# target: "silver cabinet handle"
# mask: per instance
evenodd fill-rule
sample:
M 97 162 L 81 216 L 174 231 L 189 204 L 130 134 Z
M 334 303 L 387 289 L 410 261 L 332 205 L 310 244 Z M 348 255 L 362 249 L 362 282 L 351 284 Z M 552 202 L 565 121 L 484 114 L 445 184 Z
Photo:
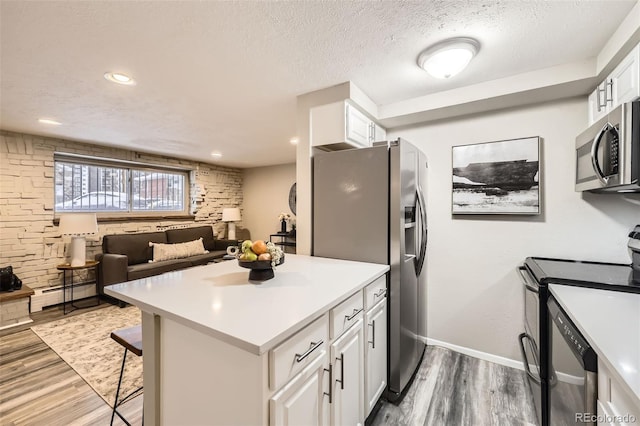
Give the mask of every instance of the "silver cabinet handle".
M 382 288 L 379 292 L 374 294 L 374 299 L 379 297 L 383 297 L 386 293 L 386 289 L 384 288 Z
M 345 315 L 346 320 L 349 321 L 356 317 L 359 313 L 363 311 L 363 308 L 359 308 L 361 309 L 354 309 L 352 315 Z
M 344 353 L 341 353 L 340 357 L 335 359 L 337 360 L 335 361 L 340 361 L 341 367 L 341 378 L 340 380 L 336 379 L 336 382 L 341 384 L 341 389 L 344 389 Z
M 367 342 L 372 344 L 372 348 L 375 349 L 375 320 L 373 320 L 371 321 L 373 322 L 368 325 L 372 327 L 372 334 L 371 332 L 372 337 L 372 341 Z
M 602 109 L 606 106 L 606 94 L 605 92 L 606 88 L 601 89 L 599 85 L 596 90 L 597 92 L 597 111 L 601 113 Z M 601 93 L 605 93 L 605 98 L 601 103 Z
M 604 93 L 605 97 L 604 101 L 605 105 L 610 102 L 613 103 L 613 81 L 611 78 L 606 84 Z M 607 93 L 607 89 L 609 89 L 610 97 Z
M 332 401 L 332 397 L 333 391 L 332 393 L 333 375 L 333 365 L 329 363 L 329 369 L 323 369 L 323 370 L 328 372 L 329 374 L 329 393 L 323 392 L 323 394 L 328 396 L 329 398 L 329 402 L 331 405 Z
M 323 345 L 323 340 L 322 340 L 318 342 L 311 342 L 310 348 L 302 354 L 295 354 L 296 356 L 296 362 L 301 362 L 306 358 L 315 350 Z

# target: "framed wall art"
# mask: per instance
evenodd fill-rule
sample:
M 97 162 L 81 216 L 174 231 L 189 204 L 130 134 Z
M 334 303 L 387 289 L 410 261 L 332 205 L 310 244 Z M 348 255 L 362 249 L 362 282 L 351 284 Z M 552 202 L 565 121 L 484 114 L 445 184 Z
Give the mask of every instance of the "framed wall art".
M 452 214 L 511 214 L 534 215 L 540 214 L 540 136 L 517 139 L 482 143 L 452 147 Z

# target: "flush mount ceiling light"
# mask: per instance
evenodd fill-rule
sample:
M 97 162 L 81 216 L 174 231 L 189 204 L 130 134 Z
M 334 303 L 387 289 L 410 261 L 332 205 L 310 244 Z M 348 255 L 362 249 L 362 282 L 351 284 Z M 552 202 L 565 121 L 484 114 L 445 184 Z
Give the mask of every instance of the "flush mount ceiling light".
M 38 122 L 43 124 L 54 125 L 58 126 L 62 124 L 62 123 L 52 119 L 43 118 L 39 118 L 41 119 L 38 119 Z
M 107 72 L 104 74 L 104 78 L 109 81 L 112 82 L 119 84 L 126 85 L 134 85 L 136 84 L 134 80 L 129 76 L 125 74 L 114 72 Z
M 293 145 L 297 145 L 299 141 L 299 138 L 295 137 L 294 137 L 290 139 L 290 143 Z
M 219 152 L 212 152 L 211 155 L 213 157 L 218 158 L 222 157 L 222 154 Z
M 478 41 L 472 38 L 460 37 L 442 41 L 424 50 L 419 56 L 417 61 L 418 65 L 434 77 L 444 79 L 452 77 L 462 71 L 476 54 L 479 51 L 480 45 Z

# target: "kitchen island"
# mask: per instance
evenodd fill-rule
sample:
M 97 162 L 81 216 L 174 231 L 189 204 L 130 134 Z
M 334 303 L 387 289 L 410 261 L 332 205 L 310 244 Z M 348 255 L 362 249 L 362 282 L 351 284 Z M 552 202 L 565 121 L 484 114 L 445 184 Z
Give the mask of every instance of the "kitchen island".
M 259 283 L 248 282 L 249 270 L 239 267 L 236 260 L 186 269 L 106 287 L 105 293 L 139 307 L 142 312 L 144 367 L 144 414 L 146 424 L 169 425 L 234 425 L 266 425 L 274 422 L 272 409 L 274 395 L 306 372 L 308 376 L 318 370 L 319 398 L 322 402 L 324 393 L 331 393 L 322 372 L 333 368 L 319 356 L 329 350 L 328 344 L 335 331 L 346 329 L 344 322 L 357 321 L 361 328 L 363 288 L 380 281 L 386 290 L 385 274 L 390 268 L 386 265 L 287 254 L 285 263 L 275 269 L 275 278 Z M 328 414 L 318 413 L 318 419 L 327 418 Z

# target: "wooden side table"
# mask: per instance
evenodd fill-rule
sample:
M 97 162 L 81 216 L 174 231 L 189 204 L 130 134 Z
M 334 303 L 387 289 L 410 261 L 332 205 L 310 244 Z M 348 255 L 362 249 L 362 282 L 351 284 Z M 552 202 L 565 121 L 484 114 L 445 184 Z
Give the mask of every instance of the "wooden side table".
M 63 271 L 63 314 L 65 315 L 78 309 L 96 306 L 100 304 L 100 299 L 97 294 L 98 299 L 97 303 L 92 305 L 78 306 L 74 305 L 73 290 L 73 272 L 78 270 L 82 270 L 94 268 L 94 270 L 100 261 L 90 260 L 83 265 L 79 266 L 72 266 L 68 263 L 57 265 L 57 269 Z M 71 309 L 67 311 L 66 291 L 67 283 L 67 270 L 70 275 L 70 282 L 69 284 L 71 289 L 70 300 Z

